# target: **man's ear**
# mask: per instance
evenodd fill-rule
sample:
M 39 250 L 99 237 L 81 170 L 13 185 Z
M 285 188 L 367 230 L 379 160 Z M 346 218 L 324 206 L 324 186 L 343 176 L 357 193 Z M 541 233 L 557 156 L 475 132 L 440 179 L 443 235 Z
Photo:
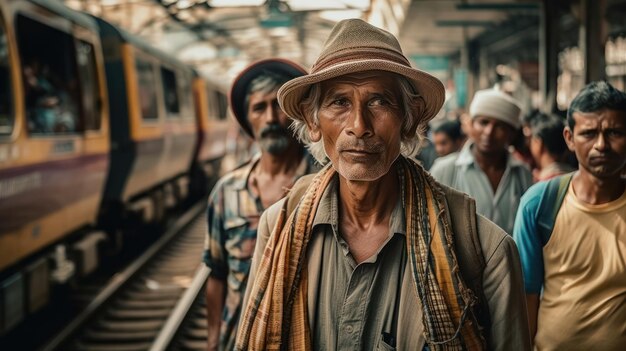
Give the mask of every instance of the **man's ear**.
M 574 144 L 573 139 L 573 132 L 568 125 L 563 130 L 563 136 L 568 148 L 571 152 L 575 152 Z
M 406 128 L 403 127 L 407 132 L 405 136 L 410 137 L 414 136 L 417 131 L 418 133 L 418 128 L 423 118 L 425 107 L 425 103 L 422 97 L 419 96 L 412 100 L 410 106 L 412 116 L 418 117 L 413 119 L 414 123 Z
M 321 140 L 321 132 L 319 129 L 319 127 L 314 125 L 315 124 L 308 124 L 308 129 L 309 137 L 312 142 L 317 142 Z
M 304 120 L 307 126 L 309 137 L 312 142 L 316 142 L 320 140 L 321 138 L 321 132 L 319 126 L 308 118 L 304 118 Z

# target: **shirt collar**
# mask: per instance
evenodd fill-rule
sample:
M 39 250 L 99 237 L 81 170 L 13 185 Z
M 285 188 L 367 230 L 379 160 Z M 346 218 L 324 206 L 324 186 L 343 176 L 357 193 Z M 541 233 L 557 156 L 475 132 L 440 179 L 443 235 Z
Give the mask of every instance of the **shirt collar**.
M 233 182 L 233 188 L 240 191 L 248 189 L 249 179 L 253 169 L 255 168 L 259 161 L 261 157 L 261 153 L 259 152 L 252 156 L 251 160 L 247 163 L 241 167 L 240 172 L 245 175 Z M 312 157 L 305 149 L 304 154 L 296 170 L 294 179 L 297 179 L 306 174 L 310 173 L 315 165 Z
M 475 165 L 475 159 L 471 151 L 474 144 L 473 142 L 467 142 L 463 147 L 460 152 L 455 162 L 455 165 L 460 166 L 465 166 L 467 167 Z M 509 168 L 524 167 L 523 162 L 517 159 L 507 152 L 507 161 L 506 168 L 509 169 Z
M 240 177 L 234 181 L 232 186 L 236 190 L 246 190 L 248 185 L 249 178 L 252 171 L 259 161 L 261 156 L 261 153 L 255 153 L 250 160 L 250 161 L 243 165 L 239 170 L 244 176 Z
M 322 195 L 314 219 L 312 229 L 319 225 L 327 225 L 331 227 L 335 236 L 339 240 L 338 236 L 339 212 L 339 191 L 338 193 L 339 178 L 336 173 Z M 399 234 L 406 235 L 406 222 L 404 204 L 402 200 L 402 196 L 399 196 L 395 206 L 392 212 L 389 224 L 389 230 L 390 236 L 393 234 Z M 400 176 L 400 183 L 402 186 L 401 194 L 404 190 L 404 177 Z

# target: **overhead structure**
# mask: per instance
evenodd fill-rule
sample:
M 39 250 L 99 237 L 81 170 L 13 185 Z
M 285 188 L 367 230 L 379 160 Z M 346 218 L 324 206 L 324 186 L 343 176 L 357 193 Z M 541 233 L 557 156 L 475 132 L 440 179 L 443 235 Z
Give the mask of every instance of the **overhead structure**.
M 64 0 L 68 6 L 103 17 L 146 39 L 163 50 L 175 54 L 182 60 L 195 64 L 199 70 L 210 74 L 232 78 L 237 71 L 252 61 L 271 56 L 280 56 L 295 60 L 306 66 L 310 66 L 317 56 L 331 28 L 339 19 L 359 17 L 388 30 L 398 36 L 407 56 L 432 56 L 453 55 L 463 48 L 467 40 L 472 38 L 504 21 L 511 15 L 525 14 L 537 12 L 538 1 L 524 2 L 509 0 L 490 1 L 486 0 L 465 1 L 459 0 L 217 0 Z

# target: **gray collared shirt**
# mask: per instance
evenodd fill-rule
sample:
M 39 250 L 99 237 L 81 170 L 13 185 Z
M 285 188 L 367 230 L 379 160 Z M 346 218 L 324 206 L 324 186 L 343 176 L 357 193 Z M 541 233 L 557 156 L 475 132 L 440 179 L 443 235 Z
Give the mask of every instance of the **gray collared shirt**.
M 506 168 L 495 194 L 486 175 L 477 164 L 471 151 L 472 143 L 467 143 L 459 153 L 452 154 L 437 160 L 430 171 L 434 178 L 440 182 L 470 195 L 476 200 L 477 212 L 483 215 L 497 224 L 509 234 L 512 234 L 516 214 L 520 199 L 523 194 L 532 184 L 532 174 L 524 164 L 510 155 L 507 158 Z

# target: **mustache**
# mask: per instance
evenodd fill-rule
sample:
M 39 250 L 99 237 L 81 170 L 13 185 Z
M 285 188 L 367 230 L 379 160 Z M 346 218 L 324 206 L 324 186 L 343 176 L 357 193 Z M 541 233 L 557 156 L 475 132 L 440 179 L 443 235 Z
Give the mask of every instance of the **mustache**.
M 279 124 L 273 123 L 274 124 L 269 124 L 262 129 L 260 133 L 261 138 L 264 138 L 271 134 L 279 134 L 288 136 L 291 134 L 290 133 L 289 129 L 284 127 Z
M 341 151 L 352 150 L 363 152 L 372 153 L 376 153 L 384 151 L 384 145 L 381 143 L 373 141 L 367 141 L 363 139 L 352 139 L 350 140 L 346 140 L 342 141 L 337 144 L 337 148 L 341 153 Z
M 596 152 L 597 153 L 591 152 L 589 154 L 589 158 L 611 158 L 614 156 L 612 151 L 606 151 L 604 152 L 600 152 L 602 153 Z

